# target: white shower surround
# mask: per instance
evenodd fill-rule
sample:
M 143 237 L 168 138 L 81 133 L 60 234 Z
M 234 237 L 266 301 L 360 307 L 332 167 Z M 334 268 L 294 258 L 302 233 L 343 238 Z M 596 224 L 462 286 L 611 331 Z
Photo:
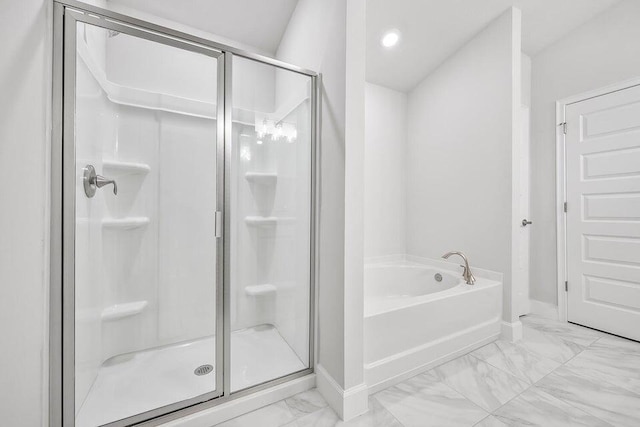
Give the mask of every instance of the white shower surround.
M 502 274 L 471 267 L 477 280 L 474 285 L 468 285 L 462 280 L 459 267 L 453 263 L 405 255 L 378 258 L 376 262 L 365 264 L 364 358 L 365 362 L 365 380 L 371 394 L 484 345 L 498 338 L 501 332 L 502 294 Z M 441 282 L 437 282 L 434 277 L 439 272 L 443 278 Z
M 78 32 L 77 117 L 78 158 L 94 164 L 98 172 L 115 178 L 120 186 L 117 198 L 109 192 L 100 192 L 91 200 L 82 193 L 82 167 L 77 170 L 78 245 L 76 287 L 77 322 L 76 327 L 76 414 L 93 420 L 96 410 L 83 410 L 85 403 L 96 402 L 96 385 L 105 375 L 105 361 L 124 353 L 136 358 L 168 345 L 182 348 L 180 344 L 194 340 L 211 341 L 215 333 L 216 297 L 210 278 L 215 276 L 215 243 L 214 239 L 186 240 L 198 230 L 202 236 L 214 236 L 215 200 L 180 190 L 197 185 L 202 194 L 214 194 L 216 185 L 215 168 L 190 167 L 196 158 L 215 158 L 216 64 L 211 58 L 178 51 L 181 65 L 168 69 L 161 67 L 175 50 L 123 35 L 109 38 L 103 29 L 84 25 Z M 260 359 L 244 359 L 264 376 L 254 383 L 234 380 L 242 388 L 304 369 L 309 358 L 308 326 L 310 261 L 308 241 L 296 241 L 296 235 L 310 236 L 308 205 L 311 174 L 297 179 L 299 163 L 310 157 L 309 124 L 310 95 L 307 78 L 291 78 L 277 86 L 276 77 L 287 72 L 236 57 L 233 71 L 236 84 L 233 100 L 234 142 L 253 149 L 252 159 L 232 159 L 238 167 L 232 169 L 232 238 L 231 328 L 234 333 L 256 327 L 274 327 L 278 337 L 295 358 L 295 363 L 283 363 L 285 352 L 271 358 L 263 351 Z M 256 146 L 254 125 L 258 116 L 300 122 L 295 143 L 268 143 Z M 273 227 L 253 227 L 244 220 L 255 214 L 296 219 Z M 143 400 L 140 413 L 170 401 L 171 393 L 156 393 Z M 235 348 L 233 373 L 238 379 L 248 373 L 238 363 L 243 350 Z M 180 378 L 156 371 L 157 381 L 189 381 L 193 370 L 184 370 L 188 376 Z M 274 290 L 268 295 L 253 295 L 246 289 L 266 282 Z M 257 170 L 278 178 L 267 183 L 246 178 Z M 254 356 L 258 347 L 273 344 L 266 339 L 243 352 Z M 256 362 L 285 368 L 276 371 L 257 366 Z M 105 415 L 134 415 L 123 408 L 123 412 L 105 411 Z M 136 80 L 137 75 L 154 74 L 154 79 Z M 147 62 L 132 60 L 144 52 Z M 174 74 L 184 73 L 190 78 L 174 79 Z M 194 390 L 188 390 L 181 398 L 191 398 Z M 262 213 L 259 200 L 269 208 Z

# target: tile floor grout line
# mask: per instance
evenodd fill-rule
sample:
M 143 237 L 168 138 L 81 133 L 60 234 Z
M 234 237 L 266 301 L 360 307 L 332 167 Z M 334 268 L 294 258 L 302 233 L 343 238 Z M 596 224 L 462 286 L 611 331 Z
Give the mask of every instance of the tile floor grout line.
M 517 377 L 512 373 L 505 370 L 495 365 L 490 362 L 470 353 L 469 355 L 488 364 L 504 373 L 508 374 L 513 377 L 522 382 L 529 384 L 530 386 L 535 384 L 535 382 L 530 383 L 528 380 L 523 380 Z M 542 356 L 536 354 L 531 352 L 525 348 L 520 347 L 523 351 L 532 356 L 543 360 L 544 361 L 549 361 L 559 363 L 552 359 Z M 511 343 L 515 345 L 517 343 Z M 558 368 L 554 368 L 554 370 L 556 369 Z
M 527 388 L 510 399 L 503 404 L 498 408 L 491 412 L 491 415 L 495 416 L 497 411 L 533 387 L 539 382 L 563 366 L 578 355 L 582 353 L 587 347 L 585 347 L 565 362 L 557 362 L 556 360 L 545 357 L 534 353 L 525 348 L 521 347 L 521 349 L 527 353 L 527 354 L 532 355 L 544 360 L 549 360 L 557 363 L 561 363 L 560 365 L 553 369 L 538 380 L 532 383 L 527 382 L 528 386 Z M 549 332 L 537 330 L 540 334 L 549 335 Z M 566 342 L 568 340 L 565 340 L 558 336 L 558 338 Z M 523 340 L 523 337 L 520 340 L 513 344 Z M 501 370 L 501 369 L 497 367 L 495 368 Z M 563 399 L 561 401 L 566 403 Z M 577 345 L 577 343 L 573 343 Z M 531 328 L 530 326 L 527 327 Z M 505 372 L 504 370 L 501 371 Z
M 393 417 L 393 419 L 397 421 L 400 426 L 407 427 L 381 402 L 374 396 L 376 395 L 371 395 L 370 397 L 371 399 L 375 399 L 377 403 Z
M 557 362 L 561 364 L 555 368 L 551 371 L 539 379 L 539 380 L 535 381 L 533 385 L 535 385 L 559 369 L 563 367 L 569 362 L 586 350 L 587 347 L 585 347 L 577 353 L 575 354 L 564 362 Z M 563 338 L 557 337 L 561 340 Z
M 579 355 L 583 353 L 587 350 L 592 348 L 592 346 L 596 344 L 600 340 L 609 336 L 621 338 L 617 336 L 612 334 L 608 334 L 606 332 L 600 332 L 608 335 L 598 337 L 593 343 L 589 344 L 585 349 L 575 356 L 574 357 L 574 358 Z M 603 380 L 593 377 L 589 377 L 597 381 L 602 381 L 606 382 L 611 385 L 624 389 L 636 395 L 640 396 L 640 392 L 638 392 L 616 384 L 614 384 L 607 380 Z M 629 340 L 629 341 L 640 344 L 640 342 L 636 342 L 632 340 Z M 571 366 L 566 368 L 571 369 Z M 568 362 L 571 360 L 567 361 Z
M 528 384 L 528 387 L 514 396 L 499 407 L 494 410 L 495 411 L 490 412 L 490 415 L 495 416 L 497 411 L 502 408 L 521 395 L 532 388 L 535 384 Z
M 574 355 L 532 384 L 525 390 L 518 394 L 495 410 L 491 412 L 492 416 L 496 417 L 496 412 L 526 391 L 529 390 L 533 387 L 548 394 L 552 397 L 585 414 L 591 416 L 607 425 L 611 425 L 611 424 L 592 414 L 577 407 L 563 399 L 547 392 L 542 388 L 537 386 L 537 384 L 567 364 L 576 357 L 581 354 L 594 343 L 604 337 L 598 337 L 595 341 L 587 346 L 579 346 L 584 348 Z M 538 330 L 538 332 L 548 335 L 551 333 Z M 566 342 L 568 341 L 560 337 L 557 337 Z M 528 352 L 527 348 L 522 350 L 524 350 Z M 545 357 L 539 356 L 543 359 Z M 570 367 L 566 368 L 570 370 Z M 575 343 L 573 344 L 580 345 Z
M 469 399 L 469 398 L 439 378 L 438 378 L 436 373 L 436 377 L 437 382 L 443 385 L 464 399 L 481 410 L 491 415 L 491 412 L 488 411 Z M 436 368 L 432 368 L 432 370 L 434 369 Z M 426 371 L 425 373 L 422 374 L 426 374 Z M 438 365 L 441 366 L 443 365 Z
M 630 390 L 625 387 L 612 383 L 610 380 L 597 378 L 592 376 L 588 374 L 580 374 L 573 371 L 571 366 L 566 366 L 566 368 L 570 371 L 576 376 L 588 379 L 593 381 L 602 382 L 607 384 L 613 387 L 622 389 L 636 396 L 640 397 L 640 393 L 636 392 L 637 391 Z
M 454 388 L 438 377 L 438 375 L 434 373 L 436 375 L 435 382 L 442 385 L 447 388 L 451 391 L 459 396 L 464 400 L 468 402 L 476 407 L 482 411 L 488 414 L 487 416 L 491 415 L 491 413 L 472 401 L 466 396 Z M 390 389 L 399 385 L 413 378 L 420 376 L 425 375 L 430 372 L 437 368 L 436 366 L 428 371 L 423 372 L 416 375 L 407 379 L 402 382 L 392 386 L 386 388 L 374 394 L 372 397 L 376 399 L 381 406 L 385 408 L 388 412 L 392 413 L 386 406 L 375 397 L 374 395 Z M 444 362 L 441 366 L 450 362 Z M 400 424 L 404 426 L 399 420 Z
M 561 398 L 547 392 L 541 387 L 535 387 L 538 389 L 555 398 L 573 408 L 584 413 L 593 417 L 606 424 L 611 425 L 611 424 L 592 414 L 577 407 L 571 403 Z M 550 375 L 554 373 L 559 369 L 563 367 L 572 360 L 576 357 L 584 352 L 589 346 L 587 346 L 580 351 L 547 374 L 534 383 L 532 386 L 537 386 L 538 383 L 542 381 Z M 595 341 L 597 341 L 602 337 L 600 337 Z M 568 366 L 567 369 L 571 369 Z
M 497 408 L 493 411 L 489 411 L 484 408 L 480 407 L 479 405 L 472 401 L 465 395 L 463 393 L 443 382 L 443 384 L 451 389 L 457 393 L 466 400 L 470 402 L 484 411 L 488 413 L 487 417 L 493 415 L 495 411 L 496 411 L 529 389 L 533 384 L 523 381 L 511 374 L 499 368 L 494 366 L 488 362 L 485 361 L 469 353 L 466 354 L 459 357 L 467 355 L 471 356 L 480 361 L 486 363 L 504 373 L 514 378 L 518 381 L 525 383 L 527 386 L 524 390 L 518 393 Z M 484 420 L 484 418 L 478 422 Z
M 478 426 L 478 425 L 491 417 L 495 418 L 496 419 L 501 423 L 504 424 L 495 414 L 491 413 L 473 425 L 472 427 Z
M 542 388 L 541 387 L 537 387 L 539 390 L 560 401 L 569 406 L 573 408 L 602 422 L 603 423 L 612 427 L 616 427 L 615 426 L 595 415 L 578 407 L 562 398 L 552 394 L 546 391 Z

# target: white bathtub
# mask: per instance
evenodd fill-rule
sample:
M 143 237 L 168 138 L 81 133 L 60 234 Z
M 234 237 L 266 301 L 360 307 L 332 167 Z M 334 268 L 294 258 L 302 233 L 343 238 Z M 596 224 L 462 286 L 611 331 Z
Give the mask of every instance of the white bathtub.
M 440 261 L 420 259 L 417 263 L 414 258 L 413 262 L 404 261 L 366 265 L 364 276 L 364 316 L 365 380 L 372 393 L 470 351 L 496 339 L 500 333 L 502 302 L 502 286 L 500 274 L 472 268 L 477 280 L 474 285 L 467 285 L 463 280 L 456 264 Z M 437 273 L 441 276 L 441 282 L 435 279 Z

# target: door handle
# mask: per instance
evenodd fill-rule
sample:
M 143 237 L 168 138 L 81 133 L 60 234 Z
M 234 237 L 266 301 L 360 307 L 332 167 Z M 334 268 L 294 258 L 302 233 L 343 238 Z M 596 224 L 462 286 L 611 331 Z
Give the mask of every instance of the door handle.
M 88 198 L 91 198 L 95 195 L 96 189 L 101 188 L 106 185 L 111 184 L 113 185 L 113 191 L 114 195 L 117 195 L 117 184 L 115 180 L 109 179 L 97 174 L 93 165 L 88 165 L 84 168 L 83 181 L 85 193 Z
M 524 227 L 528 225 L 531 225 L 532 223 L 533 222 L 526 219 L 523 219 L 521 223 L 522 226 Z
M 223 225 L 223 219 L 222 212 L 220 211 L 215 211 L 214 217 L 215 229 L 215 238 L 221 238 L 222 236 L 224 223 Z

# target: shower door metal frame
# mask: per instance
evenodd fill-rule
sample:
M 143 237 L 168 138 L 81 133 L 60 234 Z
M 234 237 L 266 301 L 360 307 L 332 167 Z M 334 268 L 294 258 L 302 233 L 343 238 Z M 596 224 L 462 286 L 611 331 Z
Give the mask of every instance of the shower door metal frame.
M 53 0 L 54 8 L 52 115 L 51 178 L 49 391 L 49 426 L 75 426 L 75 341 L 75 295 L 75 98 L 76 24 L 82 22 L 214 57 L 218 62 L 218 84 L 216 160 L 217 166 L 217 210 L 223 209 L 223 232 L 216 245 L 216 387 L 214 391 L 185 401 L 175 403 L 108 424 L 113 427 L 133 424 L 155 426 L 313 373 L 315 364 L 317 255 L 318 205 L 318 180 L 319 160 L 318 151 L 321 90 L 320 85 L 321 77 L 318 73 L 271 58 L 246 51 L 73 0 Z M 232 136 L 232 61 L 234 55 L 304 75 L 310 77 L 311 160 L 310 199 L 309 344 L 309 368 L 235 392 L 230 389 L 230 270 L 229 266 L 230 230 L 230 162 L 233 145 Z M 65 34 L 65 28 L 74 30 Z
M 63 85 L 61 89 L 63 108 L 62 127 L 62 142 L 60 150 L 61 185 L 62 231 L 61 235 L 63 255 L 61 270 L 62 280 L 61 297 L 62 313 L 62 392 L 61 413 L 64 426 L 70 418 L 75 420 L 75 380 L 71 374 L 75 369 L 75 236 L 76 212 L 75 206 L 76 192 L 76 159 L 75 152 L 77 144 L 75 133 L 76 100 L 77 34 L 78 22 L 110 30 L 204 55 L 216 60 L 218 69 L 216 139 L 216 203 L 218 211 L 224 209 L 224 106 L 224 54 L 218 50 L 189 43 L 110 20 L 101 16 L 61 7 L 56 4 L 56 15 L 64 15 L 55 20 L 63 23 L 62 36 Z M 214 283 L 216 295 L 216 337 L 215 341 L 216 365 L 216 377 L 215 386 L 210 392 L 107 424 L 112 427 L 129 425 L 162 415 L 166 413 L 222 396 L 224 380 L 223 361 L 224 312 L 222 287 L 224 268 L 224 237 L 211 236 L 216 240 L 216 274 Z

